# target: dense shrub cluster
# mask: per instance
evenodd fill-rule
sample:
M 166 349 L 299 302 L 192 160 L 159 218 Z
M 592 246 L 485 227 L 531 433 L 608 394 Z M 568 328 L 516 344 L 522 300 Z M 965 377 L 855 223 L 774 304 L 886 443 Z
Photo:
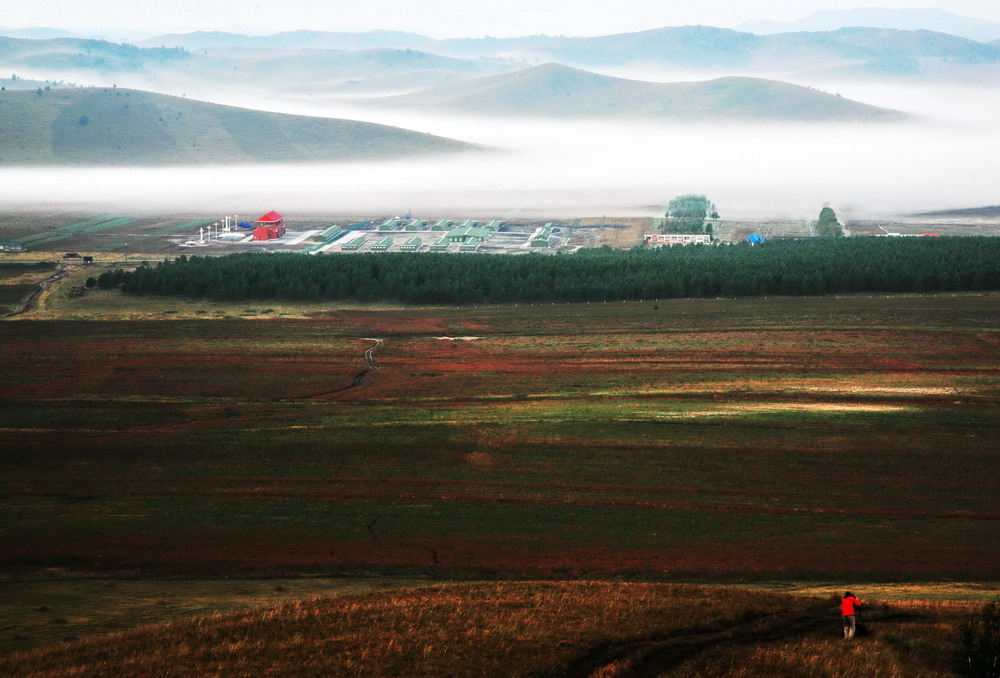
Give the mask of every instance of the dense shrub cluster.
M 221 300 L 318 300 L 394 301 L 417 304 L 436 303 L 576 302 L 725 296 L 802 295 L 996 290 L 1000 289 L 1000 238 L 860 238 L 770 242 L 762 245 L 696 246 L 618 251 L 604 248 L 563 255 L 481 256 L 429 253 L 381 253 L 345 255 L 239 254 L 221 257 L 184 257 L 128 272 L 119 270 L 102 274 L 97 284 L 106 290 L 120 285 L 125 292 L 152 295 L 174 295 Z
M 959 675 L 968 678 L 1000 678 L 1000 596 L 984 606 L 979 617 L 968 622 L 961 627 L 960 632 L 961 646 L 956 667 Z

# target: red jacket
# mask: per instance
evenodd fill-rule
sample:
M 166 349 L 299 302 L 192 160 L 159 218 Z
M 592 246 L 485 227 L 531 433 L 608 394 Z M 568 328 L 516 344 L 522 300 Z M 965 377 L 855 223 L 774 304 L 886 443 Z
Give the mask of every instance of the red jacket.
M 852 595 L 848 597 L 842 598 L 841 604 L 842 608 L 842 616 L 856 615 L 856 608 L 862 605 L 861 601 Z

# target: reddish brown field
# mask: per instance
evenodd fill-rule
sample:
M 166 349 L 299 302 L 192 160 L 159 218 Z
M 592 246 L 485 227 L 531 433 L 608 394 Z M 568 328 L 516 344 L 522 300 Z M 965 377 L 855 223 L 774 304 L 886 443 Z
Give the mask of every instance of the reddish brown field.
M 536 582 L 437 586 L 294 602 L 269 609 L 223 614 L 90 638 L 0 660 L 0 672 L 21 677 L 151 675 L 162 676 L 448 676 L 477 678 L 483 676 L 584 678 L 658 676 L 814 676 L 818 678 L 943 678 L 951 674 L 957 652 L 957 626 L 973 609 L 962 605 L 867 604 L 867 622 L 876 635 L 843 642 L 835 597 L 808 598 L 758 591 L 642 583 Z
M 8 571 L 53 567 L 181 573 L 412 572 L 451 576 L 627 576 L 736 578 L 803 577 L 891 579 L 993 578 L 1000 558 L 1000 481 L 996 456 L 1000 419 L 1000 297 L 973 296 L 668 302 L 508 308 L 321 311 L 307 320 L 19 321 L 0 324 L 4 354 L 0 416 L 5 523 L 0 528 L 0 565 Z M 384 339 L 372 369 L 363 356 L 375 337 Z

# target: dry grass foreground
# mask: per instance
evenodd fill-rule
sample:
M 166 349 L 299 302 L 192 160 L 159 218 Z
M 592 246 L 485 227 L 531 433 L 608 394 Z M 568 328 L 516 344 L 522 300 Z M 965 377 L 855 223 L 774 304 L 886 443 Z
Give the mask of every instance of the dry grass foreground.
M 590 678 L 621 676 L 753 676 L 926 677 L 949 675 L 958 625 L 974 608 L 954 603 L 902 603 L 869 605 L 867 620 L 874 635 L 848 643 L 841 639 L 836 599 L 799 597 L 756 590 L 660 584 L 565 582 L 444 585 L 301 601 L 269 609 L 211 616 L 103 636 L 0 660 L 0 674 L 11 676 L 401 676 L 560 676 Z

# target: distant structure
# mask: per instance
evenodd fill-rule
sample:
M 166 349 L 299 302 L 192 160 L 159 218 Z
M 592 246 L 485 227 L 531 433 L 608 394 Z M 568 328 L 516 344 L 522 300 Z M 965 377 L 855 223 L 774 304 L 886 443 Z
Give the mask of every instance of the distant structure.
M 887 232 L 884 234 L 880 234 L 880 237 L 943 237 L 938 233 L 932 233 L 910 234 L 904 234 L 896 232 Z
M 285 234 L 284 217 L 275 211 L 271 211 L 266 214 L 254 221 L 253 241 L 266 241 L 279 238 Z
M 711 234 L 693 234 L 671 233 L 662 233 L 658 234 L 644 234 L 645 242 L 652 244 L 677 245 L 700 244 L 711 244 Z
M 0 251 L 5 252 L 25 251 L 27 249 L 22 242 L 8 241 L 6 242 L 0 242 Z

